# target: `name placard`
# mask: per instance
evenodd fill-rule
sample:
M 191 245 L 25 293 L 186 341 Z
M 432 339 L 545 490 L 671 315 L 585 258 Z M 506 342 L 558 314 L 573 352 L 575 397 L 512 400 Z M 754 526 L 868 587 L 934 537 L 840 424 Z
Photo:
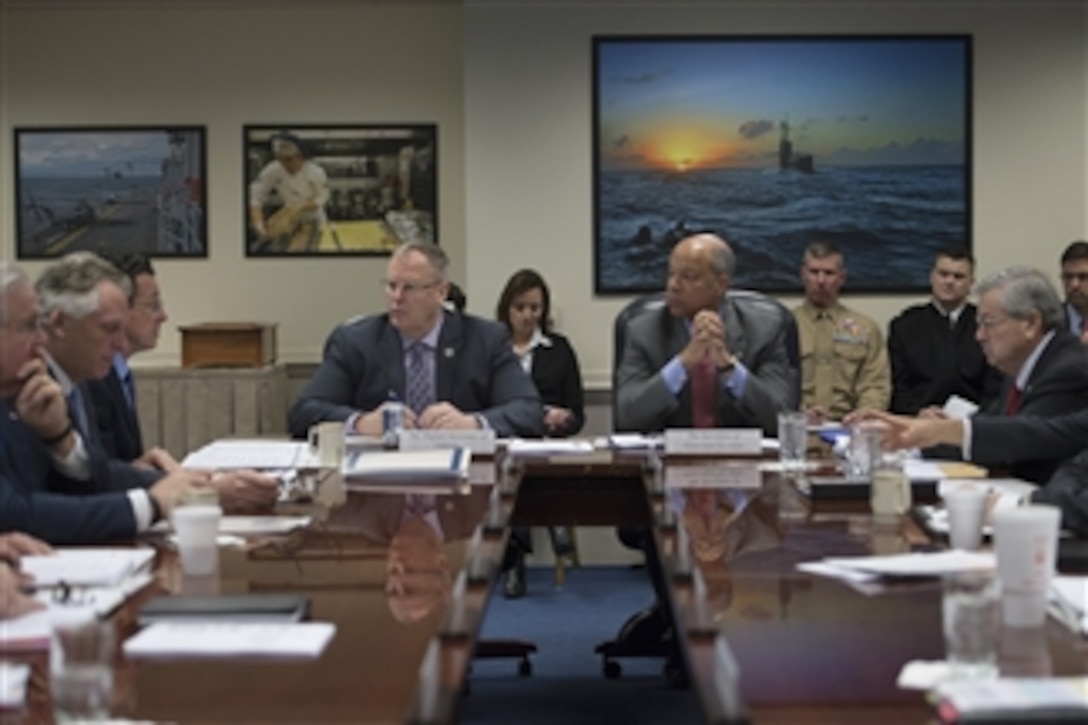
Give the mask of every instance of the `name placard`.
M 695 488 L 736 489 L 759 489 L 762 482 L 762 475 L 759 464 L 755 462 L 737 462 L 723 461 L 706 464 L 671 464 L 665 468 L 664 481 L 666 488 L 676 488 L 691 489 Z
M 706 429 L 669 429 L 665 431 L 665 455 L 761 456 L 762 452 L 762 431 L 756 428 L 708 428 Z
M 496 439 L 494 430 L 486 429 L 464 430 L 440 430 L 404 429 L 399 432 L 399 449 L 409 451 L 467 447 L 475 455 L 493 455 L 496 448 Z

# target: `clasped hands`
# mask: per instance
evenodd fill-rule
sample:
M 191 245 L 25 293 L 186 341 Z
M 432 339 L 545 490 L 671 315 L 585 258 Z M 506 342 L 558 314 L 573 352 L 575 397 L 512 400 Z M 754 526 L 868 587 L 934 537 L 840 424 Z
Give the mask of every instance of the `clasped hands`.
M 405 429 L 477 429 L 481 426 L 475 416 L 464 413 L 448 402 L 438 402 L 427 407 L 418 415 L 406 406 L 402 408 L 402 424 Z M 358 417 L 355 422 L 355 431 L 361 435 L 378 436 L 383 434 L 383 405 Z
M 693 318 L 691 324 L 691 336 L 687 344 L 679 355 L 680 362 L 689 373 L 705 358 L 709 358 L 718 371 L 732 364 L 734 360 L 725 343 L 726 327 L 719 313 L 714 310 L 700 310 Z

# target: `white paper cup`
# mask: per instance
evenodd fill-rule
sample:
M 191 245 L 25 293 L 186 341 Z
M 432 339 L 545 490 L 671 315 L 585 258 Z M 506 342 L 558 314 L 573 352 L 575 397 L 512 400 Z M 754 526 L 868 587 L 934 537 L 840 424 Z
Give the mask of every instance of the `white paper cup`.
M 199 505 L 177 507 L 173 512 L 172 521 L 177 538 L 177 543 L 183 571 L 188 575 L 202 576 L 216 573 L 218 564 L 218 550 L 217 541 L 219 525 L 222 513 L 219 506 Z
M 1060 523 L 1060 511 L 1054 507 L 1039 505 L 1003 509 L 995 512 L 993 525 L 999 577 L 1001 581 L 1003 621 L 1006 625 L 1014 627 L 1037 627 L 1045 623 L 1048 590 L 1055 566 L 1057 537 Z
M 804 412 L 789 411 L 777 413 L 777 429 L 779 445 L 779 459 L 785 471 L 800 471 L 804 469 L 807 445 L 807 418 Z
M 948 517 L 950 546 L 954 549 L 967 550 L 977 550 L 981 544 L 983 526 L 989 492 L 985 487 L 969 484 L 953 485 L 941 494 Z

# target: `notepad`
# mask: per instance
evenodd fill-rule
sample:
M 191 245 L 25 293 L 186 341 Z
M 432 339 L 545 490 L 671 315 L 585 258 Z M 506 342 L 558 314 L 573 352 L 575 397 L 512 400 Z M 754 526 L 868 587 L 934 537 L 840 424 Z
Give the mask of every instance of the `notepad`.
M 124 653 L 132 658 L 168 656 L 213 657 L 238 656 L 306 658 L 315 658 L 322 653 L 336 631 L 332 623 L 316 622 L 285 624 L 246 623 L 177 623 L 159 622 L 145 628 L 124 643 Z
M 21 569 L 32 576 L 36 587 L 53 587 L 62 583 L 72 586 L 115 586 L 131 575 L 147 567 L 156 555 L 152 548 L 92 548 L 57 548 L 53 554 L 22 557 L 20 563 Z
M 408 451 L 359 451 L 350 453 L 343 462 L 342 473 L 345 479 L 410 481 L 414 479 L 427 480 L 443 479 L 453 482 L 467 480 L 471 454 L 467 448 Z

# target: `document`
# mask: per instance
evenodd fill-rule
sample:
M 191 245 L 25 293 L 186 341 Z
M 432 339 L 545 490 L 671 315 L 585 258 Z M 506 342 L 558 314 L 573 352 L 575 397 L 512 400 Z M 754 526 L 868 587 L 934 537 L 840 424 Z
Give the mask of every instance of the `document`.
M 933 691 L 934 698 L 941 704 L 939 710 L 942 722 L 1010 722 L 1014 721 L 1033 722 L 1065 720 L 1083 723 L 1088 716 L 1088 677 L 1065 678 L 1026 678 L 958 679 L 941 682 Z
M 18 664 L 0 661 L 0 709 L 18 709 L 23 707 L 26 695 L 26 688 L 30 673 L 30 666 L 26 664 Z
M 1088 576 L 1055 575 L 1051 581 L 1048 611 L 1054 618 L 1074 632 L 1088 638 Z
M 616 433 L 608 436 L 607 441 L 608 445 L 614 449 L 623 450 L 645 450 L 660 449 L 664 447 L 664 437 L 661 435 L 649 435 L 625 433 Z
M 951 395 L 946 401 L 941 410 L 950 418 L 963 420 L 972 416 L 979 410 L 979 406 L 971 401 L 958 395 Z
M 48 609 L 40 609 L 15 618 L 0 620 L 0 652 L 11 651 L 24 651 L 45 650 L 49 648 L 52 629 L 52 623 Z
M 35 587 L 54 587 L 63 583 L 68 586 L 116 586 L 127 578 L 149 566 L 155 555 L 155 550 L 150 548 L 56 548 L 53 554 L 22 557 L 20 563 L 21 569 L 34 577 Z
M 180 464 L 186 468 L 219 470 L 242 469 L 281 469 L 320 468 L 319 461 L 307 442 L 252 439 L 228 439 L 214 441 L 192 452 Z
M 199 657 L 252 656 L 316 658 L 322 653 L 335 632 L 335 624 L 314 622 L 283 624 L 253 623 L 217 623 L 211 622 L 187 623 L 159 622 L 150 625 L 124 643 L 124 653 L 130 657 L 187 656 Z
M 910 577 L 915 576 L 939 576 L 952 573 L 978 571 L 992 571 L 996 565 L 996 559 L 993 552 L 971 552 L 956 550 L 910 553 L 885 556 L 831 557 L 823 559 L 824 563 L 834 566 L 882 576 Z
M 472 453 L 466 448 L 407 451 L 353 451 L 343 461 L 342 474 L 345 479 L 402 480 L 408 482 L 414 479 L 426 480 L 447 479 L 452 482 L 467 480 Z

